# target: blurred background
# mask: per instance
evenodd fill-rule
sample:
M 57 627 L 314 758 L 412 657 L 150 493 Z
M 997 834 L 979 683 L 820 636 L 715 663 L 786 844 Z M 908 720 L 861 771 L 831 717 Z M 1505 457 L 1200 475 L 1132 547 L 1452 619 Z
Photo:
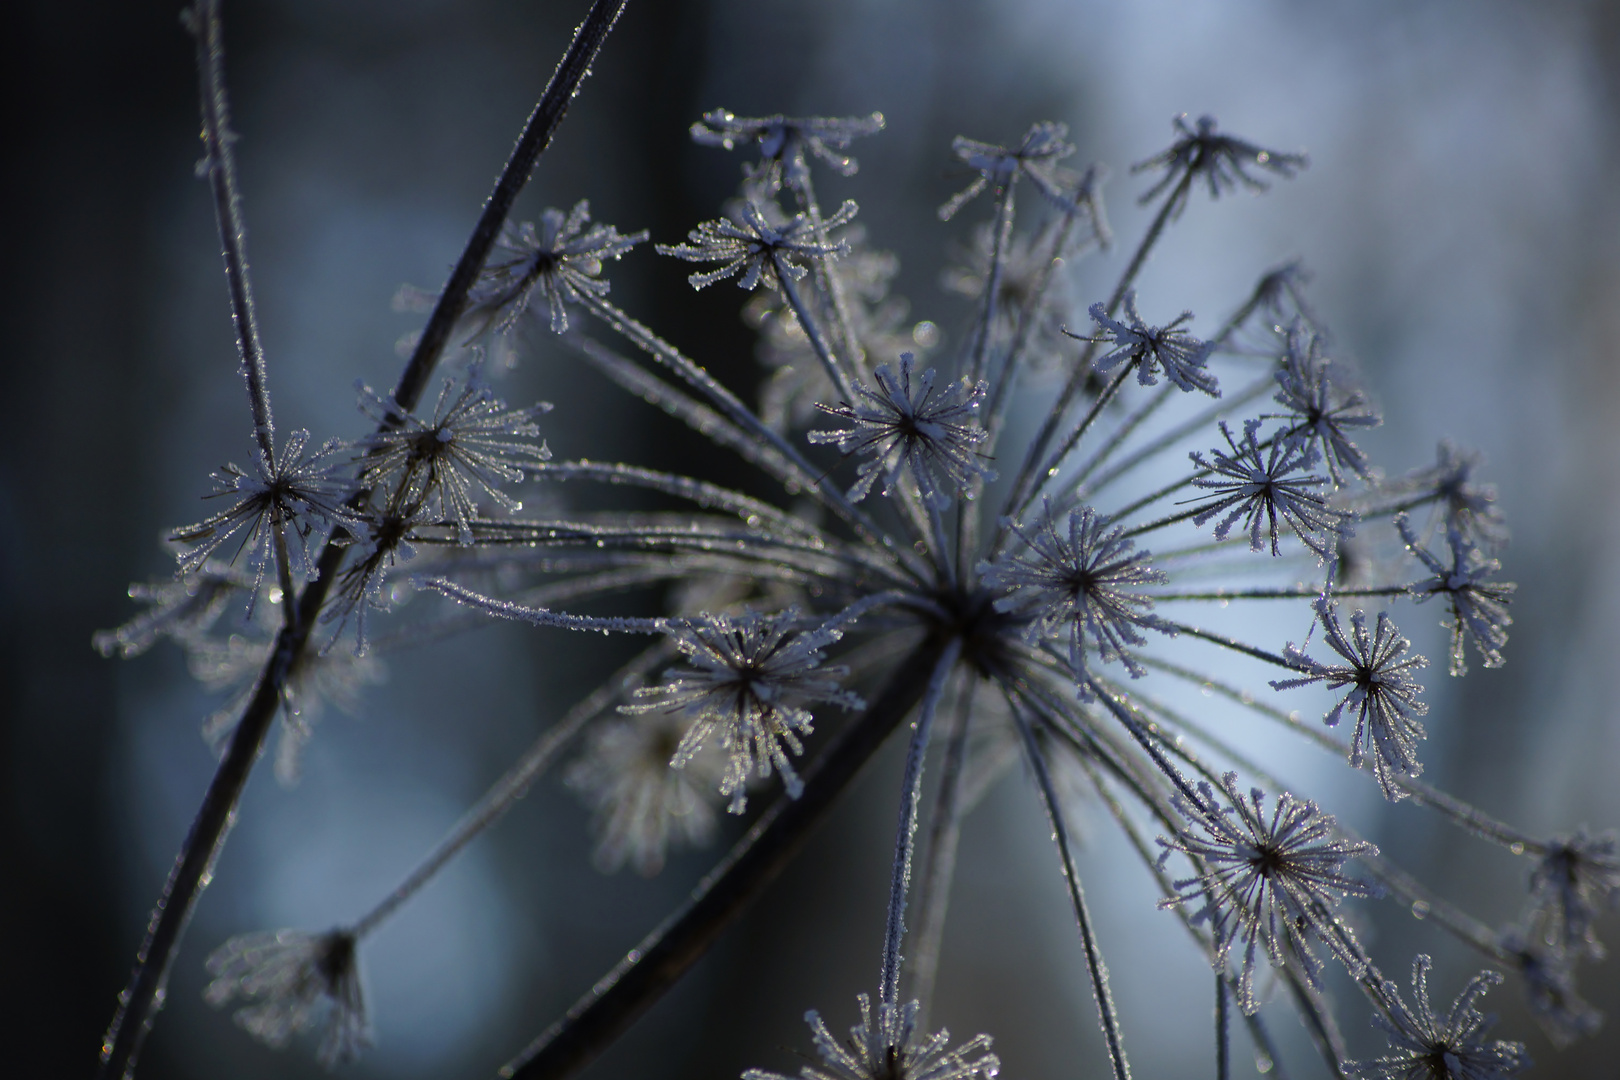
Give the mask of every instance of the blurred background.
M 939 266 L 984 210 L 941 228 L 933 209 L 967 181 L 947 151 L 952 135 L 1014 141 L 1033 120 L 1064 120 L 1085 161 L 1114 166 L 1106 193 L 1122 244 L 1143 227 L 1128 166 L 1168 145 L 1173 115 L 1213 113 L 1226 129 L 1281 151 L 1309 150 L 1311 169 L 1262 197 L 1196 198 L 1142 280 L 1152 310 L 1220 317 L 1269 265 L 1302 256 L 1316 275 L 1310 298 L 1384 406 L 1386 426 L 1363 442 L 1391 473 L 1429 462 L 1441 436 L 1481 449 L 1514 533 L 1505 574 L 1520 585 L 1506 667 L 1454 682 L 1430 667 L 1426 778 L 1538 834 L 1620 825 L 1620 728 L 1614 702 L 1620 635 L 1620 324 L 1620 9 L 1601 0 L 1541 3 L 1005 0 L 633 0 L 521 203 L 520 218 L 589 197 L 596 218 L 673 243 L 734 191 L 739 157 L 690 145 L 685 129 L 704 109 L 837 115 L 884 111 L 889 130 L 856 147 L 862 170 L 824 193 L 859 200 L 872 243 L 900 254 L 899 292 L 950 333 L 967 311 L 939 288 Z M 13 0 L 4 37 L 3 322 L 15 403 L 0 430 L 0 799 L 7 1070 L 18 1076 L 88 1076 L 148 914 L 213 765 L 197 728 L 220 701 L 195 686 L 172 647 L 127 663 L 98 657 L 89 636 L 132 615 L 126 584 L 171 573 L 159 536 L 198 517 L 210 470 L 251 450 L 207 190 L 193 176 L 198 128 L 192 51 L 171 1 Z M 389 306 L 398 285 L 442 283 L 504 156 L 587 4 L 493 0 L 245 0 L 225 5 L 227 58 L 253 269 L 279 427 L 324 438 L 362 433 L 352 383 L 388 386 L 401 365 L 393 343 L 417 323 Z M 328 711 L 292 790 L 261 768 L 193 922 L 143 1067 L 149 1077 L 318 1075 L 307 1047 L 267 1051 L 201 1002 L 202 958 L 230 934 L 285 925 L 319 929 L 353 918 L 389 887 L 530 740 L 617 662 L 599 645 L 497 627 L 395 665 L 352 717 Z M 377 1046 L 352 1076 L 486 1077 L 572 1002 L 679 899 L 719 852 L 683 853 L 653 880 L 591 870 L 587 811 L 551 779 L 366 946 Z M 876 761 L 799 861 L 690 976 L 587 1075 L 732 1078 L 749 1065 L 796 1072 L 812 1007 L 842 1034 L 875 981 L 898 759 Z M 934 1018 L 961 1038 L 991 1032 L 1009 1079 L 1105 1074 L 1094 1012 L 1043 820 L 1025 784 L 996 790 L 968 826 Z M 1138 1076 L 1208 1075 L 1208 975 L 1101 820 L 1081 856 Z M 545 438 L 563 456 L 622 457 L 739 481 L 743 472 L 555 352 L 540 348 L 501 385 L 512 404 L 553 400 Z M 1423 814 L 1344 792 L 1332 761 L 1300 769 L 1301 785 L 1494 926 L 1518 912 L 1528 866 L 1439 827 Z M 612 270 L 615 299 L 740 388 L 760 379 L 736 289 L 688 290 L 683 266 L 640 251 Z M 1584 969 L 1583 990 L 1611 1024 L 1560 1056 L 1528 1019 L 1513 981 L 1486 1000 L 1552 1077 L 1613 1077 L 1620 1048 L 1620 978 L 1614 965 Z M 1437 1007 L 1479 966 L 1389 904 L 1362 916 L 1374 955 L 1402 982 L 1413 951 L 1435 951 Z M 1341 1013 L 1353 1051 L 1377 1052 L 1360 1001 Z M 1421 609 L 1401 624 L 1432 659 L 1444 646 Z M 1118 253 L 1077 278 L 1094 299 L 1118 271 Z M 1312 1075 L 1297 1026 L 1278 1013 L 1297 1073 Z

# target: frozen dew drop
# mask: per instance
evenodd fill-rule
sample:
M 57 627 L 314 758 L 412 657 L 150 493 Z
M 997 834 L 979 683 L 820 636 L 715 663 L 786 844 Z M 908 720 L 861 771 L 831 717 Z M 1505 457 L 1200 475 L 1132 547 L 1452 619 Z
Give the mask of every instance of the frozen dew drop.
M 1523 855 L 1525 851 L 1525 845 L 1521 842 L 1514 842 L 1509 847 L 1510 852 L 1516 856 Z
M 924 320 L 917 323 L 912 330 L 912 339 L 917 346 L 924 349 L 932 349 L 940 343 L 942 335 L 940 329 L 933 321 Z
M 1431 906 L 1428 902 L 1421 900 L 1415 900 L 1411 906 L 1411 912 L 1414 918 L 1418 920 L 1423 920 L 1428 916 L 1431 910 Z

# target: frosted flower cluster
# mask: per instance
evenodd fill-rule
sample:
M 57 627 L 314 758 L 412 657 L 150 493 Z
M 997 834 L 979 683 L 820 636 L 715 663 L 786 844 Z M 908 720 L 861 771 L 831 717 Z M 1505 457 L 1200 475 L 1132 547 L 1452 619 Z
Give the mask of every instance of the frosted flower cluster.
M 940 156 L 974 175 L 938 216 L 985 210 L 946 285 L 958 306 L 912 324 L 913 301 L 892 294 L 899 263 L 848 199 L 827 213 L 818 187 L 854 173 L 853 142 L 880 134 L 884 117 L 743 117 L 717 108 L 691 127 L 698 144 L 744 155 L 739 203 L 654 253 L 694 264 L 693 289 L 736 277 L 770 375 L 759 407 L 613 300 L 605 272 L 648 237 L 591 219 L 588 202 L 486 230 L 479 271 L 448 330 L 430 324 L 416 342 L 454 341 L 459 361 L 431 406 L 420 401 L 436 352 L 386 394 L 361 386 L 360 410 L 375 430 L 307 452 L 301 431 L 272 454 L 267 392 L 253 398 L 258 464 L 215 474 L 226 509 L 178 531 L 179 577 L 131 591 L 144 610 L 96 645 L 129 656 L 168 638 L 183 647 L 199 677 L 230 697 L 210 726 L 250 766 L 272 714 L 306 740 L 311 699 L 350 700 L 373 676 L 358 657 L 424 645 L 499 617 L 541 636 L 619 634 L 645 646 L 604 684 L 548 709 L 555 720 L 393 892 L 337 930 L 245 932 L 213 952 L 208 997 L 271 1046 L 321 1026 L 324 1063 L 352 1057 L 371 1037 L 358 969 L 367 938 L 554 767 L 591 812 L 599 869 L 659 873 L 676 849 L 708 845 L 734 815 L 767 805 L 684 906 L 632 951 L 505 1074 L 557 1076 L 685 970 L 824 815 L 863 764 L 892 737 L 906 740 L 878 991 L 845 1041 L 808 1014 L 817 1055 L 803 1080 L 993 1080 L 1000 1066 L 983 1034 L 954 1049 L 920 1020 L 934 996 L 958 837 L 989 783 L 1020 774 L 1048 817 L 1112 1076 L 1126 1080 L 1133 1032 L 1109 985 L 1153 976 L 1109 968 L 1069 838 L 1076 801 L 1112 817 L 1161 889 L 1163 916 L 1214 968 L 1217 1016 L 1235 999 L 1243 1029 L 1216 1032 L 1217 1075 L 1228 1075 L 1234 1038 L 1277 1060 L 1267 980 L 1282 983 L 1333 1068 L 1351 1060 L 1325 987 L 1331 962 L 1389 1035 L 1390 1052 L 1343 1068 L 1362 1077 L 1479 1080 L 1516 1075 L 1527 1062 L 1520 1044 L 1488 1040 L 1476 1002 L 1499 975 L 1478 976 L 1443 1018 L 1433 1012 L 1419 955 L 1410 1007 L 1350 926 L 1349 905 L 1387 896 L 1516 977 L 1545 1028 L 1561 1041 L 1592 1030 L 1596 1015 L 1577 997 L 1577 968 L 1602 956 L 1594 920 L 1620 896 L 1620 858 L 1613 833 L 1534 838 L 1420 782 L 1426 661 L 1396 629 L 1439 608 L 1457 677 L 1471 647 L 1490 668 L 1504 663 L 1515 585 L 1501 579 L 1505 525 L 1475 456 L 1443 442 L 1436 462 L 1387 476 L 1355 442 L 1380 416 L 1304 293 L 1308 275 L 1296 261 L 1266 272 L 1223 313 L 1149 323 L 1139 311 L 1137 270 L 1165 246 L 1200 188 L 1213 197 L 1295 176 L 1307 162 L 1179 116 L 1173 143 L 1131 169 L 1159 174 L 1139 197 L 1153 217 L 1117 266 L 1102 198 L 1106 169 L 1061 166 L 1076 152 L 1062 124 L 1038 121 L 1008 143 L 959 136 Z M 1250 722 L 1345 762 L 1391 801 L 1402 800 L 1526 863 L 1526 914 L 1496 929 L 1439 897 L 1287 781 L 1288 755 L 1262 761 L 1199 701 L 1219 698 Z M 510 407 L 483 377 L 493 354 L 592 369 L 740 460 L 753 479 L 720 481 L 670 465 L 556 456 L 540 436 L 546 405 Z M 1322 724 L 1288 711 L 1308 693 L 1322 695 Z M 650 497 L 631 508 L 599 508 L 624 492 Z M 1178 311 L 1176 297 L 1149 295 L 1146 310 Z

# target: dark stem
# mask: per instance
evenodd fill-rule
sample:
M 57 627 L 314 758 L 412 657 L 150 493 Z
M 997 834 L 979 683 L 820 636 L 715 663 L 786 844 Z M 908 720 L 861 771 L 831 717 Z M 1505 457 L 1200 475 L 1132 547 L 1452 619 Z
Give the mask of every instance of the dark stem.
M 229 110 L 223 75 L 223 45 L 217 0 L 204 0 L 190 13 L 190 28 L 196 39 L 206 169 L 213 199 L 240 358 L 254 424 L 254 435 L 269 471 L 275 470 L 272 412 L 245 251 L 245 232 L 230 142 L 235 138 L 229 127 Z
M 564 1015 L 500 1072 L 510 1080 L 562 1080 L 586 1066 L 662 996 L 707 950 L 723 930 L 787 864 L 842 791 L 921 698 L 946 644 L 929 640 L 904 661 L 875 702 L 846 728 L 806 774 L 804 789 L 797 801 L 782 795 L 695 889 L 686 903 L 646 937 Z
M 1215 1013 L 1217 1073 L 1217 1080 L 1230 1080 L 1230 1054 L 1229 1003 L 1226 985 L 1226 973 L 1222 970 L 1216 972 L 1215 981 L 1216 1005 Z
M 280 704 L 288 675 L 303 656 L 311 632 L 346 553 L 347 547 L 330 542 L 320 555 L 316 580 L 297 598 L 298 618 L 284 627 L 203 800 L 151 916 L 145 940 L 137 953 L 135 969 L 102 1044 L 102 1080 L 120 1080 L 133 1074 L 138 1054 L 154 1019 L 181 937 L 234 817 L 237 804 Z M 476 229 L 396 390 L 395 399 L 403 411 L 414 406 L 511 205 L 529 175 L 627 0 L 596 0 L 525 127 L 522 137 L 501 175 Z M 217 43 L 217 15 L 211 6 L 198 34 Z M 217 67 L 220 57 L 216 47 L 199 45 L 199 57 L 206 67 Z M 240 232 L 222 224 L 221 234 L 240 237 Z M 205 95 L 211 82 L 204 73 Z

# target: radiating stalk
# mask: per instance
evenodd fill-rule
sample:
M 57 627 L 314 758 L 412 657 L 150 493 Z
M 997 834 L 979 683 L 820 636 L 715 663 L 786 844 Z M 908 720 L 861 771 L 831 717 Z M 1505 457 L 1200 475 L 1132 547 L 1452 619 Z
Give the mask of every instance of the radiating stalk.
M 962 648 L 961 637 L 952 637 L 938 659 L 924 695 L 909 746 L 902 785 L 901 804 L 896 832 L 879 988 L 880 1005 L 898 1005 L 902 942 L 905 932 L 904 916 L 909 888 L 923 769 L 935 714 Z
M 941 766 L 941 776 L 930 818 L 930 829 L 923 855 L 920 892 L 922 913 L 914 940 L 909 998 L 918 1001 L 917 1030 L 927 1031 L 936 982 L 964 809 L 961 783 L 978 679 L 969 677 L 962 690 Z
M 1103 1033 L 1115 1080 L 1130 1080 L 1130 1070 L 1124 1049 L 1116 1011 L 1109 988 L 1107 970 L 1098 945 L 1078 872 L 1073 862 L 1067 828 L 1051 780 L 1045 759 L 1021 702 L 1015 699 L 1011 700 L 1013 715 L 1021 736 L 1054 837 L 1081 937 Z

